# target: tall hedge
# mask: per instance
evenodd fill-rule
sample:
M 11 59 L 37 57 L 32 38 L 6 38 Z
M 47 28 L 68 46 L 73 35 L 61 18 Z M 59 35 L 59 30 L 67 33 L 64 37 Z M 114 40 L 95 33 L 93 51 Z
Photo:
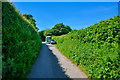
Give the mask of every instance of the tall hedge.
M 19 11 L 16 10 L 14 6 L 10 3 L 7 2 L 3 2 L 2 5 L 2 35 L 3 33 L 2 40 L 2 58 L 3 62 L 2 66 L 2 74 L 3 78 L 7 79 L 20 78 L 26 78 L 27 74 L 30 70 L 32 66 L 32 65 L 37 57 L 38 54 L 42 45 L 41 40 L 39 36 L 39 34 L 35 28 L 26 18 L 21 15 Z
M 81 30 L 75 30 L 66 35 L 56 37 L 55 35 L 54 39 L 55 39 L 57 43 L 56 46 L 62 53 L 73 61 L 77 66 L 81 67 L 82 71 L 83 69 L 89 77 L 90 78 L 94 79 L 99 78 L 112 78 L 116 79 L 120 78 L 120 51 L 119 53 L 120 47 L 119 45 L 120 41 L 120 17 L 118 16 L 113 17 L 115 18 L 111 18 L 104 21 L 100 21 L 100 22 L 89 27 Z

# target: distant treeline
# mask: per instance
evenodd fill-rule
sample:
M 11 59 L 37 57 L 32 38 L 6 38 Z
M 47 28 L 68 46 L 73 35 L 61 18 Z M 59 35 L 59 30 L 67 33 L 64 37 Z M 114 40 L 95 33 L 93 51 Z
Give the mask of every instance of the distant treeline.
M 41 37 L 41 38 L 44 42 L 45 39 L 45 36 L 58 36 L 69 33 L 72 29 L 69 27 L 71 26 L 65 25 L 62 23 L 58 23 L 60 24 L 56 24 L 52 29 L 44 30 L 40 32 L 39 33 Z

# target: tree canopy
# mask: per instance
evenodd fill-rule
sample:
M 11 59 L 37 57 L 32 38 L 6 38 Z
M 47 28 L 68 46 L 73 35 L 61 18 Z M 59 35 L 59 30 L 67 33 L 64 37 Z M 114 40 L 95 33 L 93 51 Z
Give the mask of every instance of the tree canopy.
M 69 27 L 71 26 L 65 25 L 62 23 L 58 23 L 60 24 L 56 24 L 52 29 L 48 29 L 40 31 L 39 34 L 41 37 L 42 41 L 45 41 L 45 36 L 54 36 L 52 35 L 57 36 L 58 36 L 69 33 L 69 31 L 70 33 L 72 29 Z
M 69 33 L 72 29 L 69 27 L 71 26 L 65 25 L 62 23 L 58 23 L 60 24 L 56 24 L 52 29 L 46 30 L 44 32 L 45 37 L 46 36 L 50 36 L 54 35 L 57 36 Z
M 23 16 L 27 18 L 31 23 L 33 25 L 34 25 L 37 30 L 39 29 L 36 27 L 36 20 L 32 18 L 34 17 L 30 14 L 23 14 Z

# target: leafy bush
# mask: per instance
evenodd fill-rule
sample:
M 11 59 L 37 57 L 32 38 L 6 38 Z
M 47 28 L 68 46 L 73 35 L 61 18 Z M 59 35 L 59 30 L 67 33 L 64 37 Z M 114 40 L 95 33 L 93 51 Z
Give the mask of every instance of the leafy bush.
M 118 16 L 113 17 L 115 18 L 110 18 L 110 19 L 103 21 L 98 22 L 100 23 L 94 24 L 94 25 L 84 29 L 80 30 L 74 30 L 67 34 L 62 36 L 56 36 L 52 38 L 57 42 L 56 46 L 63 54 L 73 61 L 73 63 L 74 63 L 80 67 L 84 68 L 86 71 L 90 79 L 91 78 L 112 78 L 117 79 L 115 78 L 120 78 L 120 55 L 118 51 L 119 49 L 119 44 L 117 43 L 120 43 L 119 41 L 120 37 L 119 35 L 120 31 L 120 17 Z
M 2 71 L 3 79 L 23 78 L 26 78 L 27 73 L 29 72 L 35 59 L 36 59 L 39 52 L 42 44 L 40 39 L 39 34 L 35 28 L 26 18 L 21 15 L 19 11 L 16 10 L 14 6 L 10 3 L 6 2 L 3 2 L 2 5 L 2 28 L 3 38 L 2 58 L 3 62 L 2 66 Z

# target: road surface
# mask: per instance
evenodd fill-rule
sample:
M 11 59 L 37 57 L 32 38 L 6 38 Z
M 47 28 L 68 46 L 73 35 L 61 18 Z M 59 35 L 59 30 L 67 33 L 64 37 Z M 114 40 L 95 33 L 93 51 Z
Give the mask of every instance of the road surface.
M 62 55 L 54 46 L 50 44 L 46 44 L 45 42 L 42 42 L 42 47 L 39 55 L 38 56 L 38 57 L 35 63 L 34 63 L 30 73 L 28 74 L 28 78 L 87 78 L 87 77 L 84 73 L 71 63 L 71 61 Z

